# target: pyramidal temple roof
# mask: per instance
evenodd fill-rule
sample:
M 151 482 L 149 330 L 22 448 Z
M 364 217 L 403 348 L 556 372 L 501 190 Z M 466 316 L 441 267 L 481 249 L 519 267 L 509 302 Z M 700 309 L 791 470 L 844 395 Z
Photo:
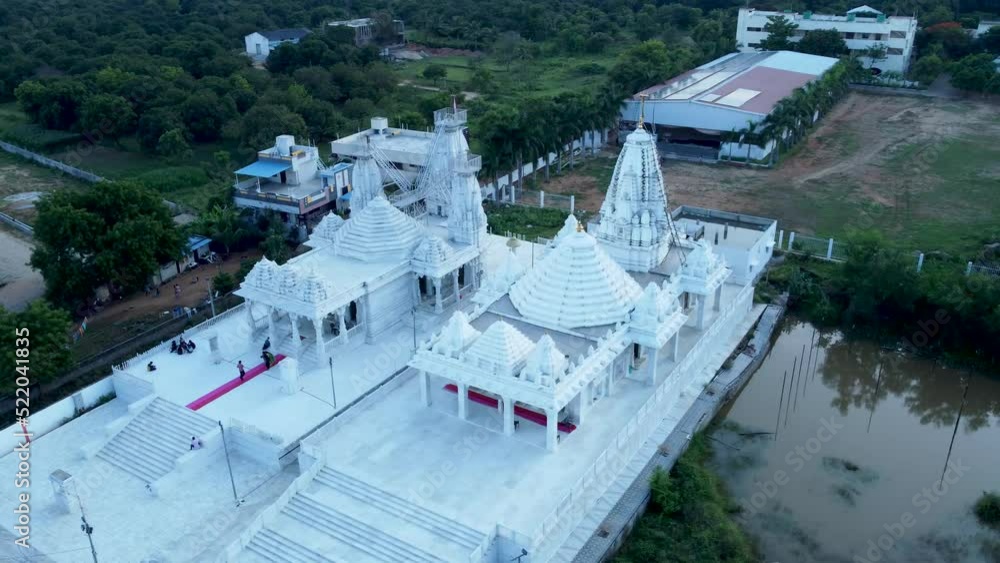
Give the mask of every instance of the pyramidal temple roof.
M 513 376 L 523 368 L 527 357 L 534 347 L 534 343 L 514 327 L 506 322 L 502 321 L 495 321 L 469 348 L 465 356 L 474 362 L 481 368 L 491 371 L 494 375 L 505 376 Z
M 582 231 L 564 238 L 533 268 L 513 285 L 509 295 L 513 304 L 525 318 L 553 326 L 569 328 L 606 325 L 624 321 L 642 292 L 641 287 L 600 247 L 592 236 Z
M 449 320 L 438 339 L 433 346 L 433 352 L 452 357 L 458 357 L 468 345 L 482 334 L 473 327 L 472 327 L 466 314 L 461 311 L 456 311 Z
M 378 196 L 368 203 L 362 211 L 347 221 L 335 233 L 334 252 L 338 255 L 366 262 L 371 262 L 380 260 L 409 258 L 411 252 L 423 236 L 423 227 L 413 219 L 397 209 L 382 196 Z
M 340 229 L 345 224 L 345 220 L 338 215 L 334 211 L 330 211 L 319 223 L 314 230 L 309 240 L 315 247 L 318 244 L 331 244 L 334 240 L 336 231 Z
M 570 362 L 563 353 L 559 350 L 554 341 L 549 335 L 544 334 L 527 357 L 525 368 L 521 376 L 524 381 L 535 383 L 544 387 L 552 387 L 560 377 L 566 373 Z

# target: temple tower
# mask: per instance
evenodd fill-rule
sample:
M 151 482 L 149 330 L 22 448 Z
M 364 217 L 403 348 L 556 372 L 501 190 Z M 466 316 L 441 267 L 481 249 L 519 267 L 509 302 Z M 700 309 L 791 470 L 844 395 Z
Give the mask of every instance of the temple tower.
M 664 183 L 657 152 L 655 137 L 643 128 L 643 102 L 636 130 L 629 134 L 618 158 L 608 190 L 600 211 L 600 218 L 595 230 L 596 237 L 612 257 L 624 268 L 631 271 L 647 272 L 662 262 L 669 251 L 672 234 L 672 225 L 668 214 Z
M 465 152 L 452 161 L 452 173 L 450 183 L 450 200 L 448 214 L 448 224 L 449 238 L 456 243 L 480 247 L 485 241 L 487 233 L 487 218 L 482 205 L 482 194 L 476 176 L 481 167 L 481 156 Z

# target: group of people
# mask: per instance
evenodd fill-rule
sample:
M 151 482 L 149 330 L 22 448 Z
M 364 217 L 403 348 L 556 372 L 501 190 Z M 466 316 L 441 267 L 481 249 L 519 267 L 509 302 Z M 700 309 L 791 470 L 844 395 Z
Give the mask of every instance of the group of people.
M 192 340 L 185 340 L 182 335 L 178 341 L 172 340 L 170 350 L 171 353 L 177 353 L 178 355 L 182 355 L 186 353 L 193 353 L 196 348 L 196 343 Z

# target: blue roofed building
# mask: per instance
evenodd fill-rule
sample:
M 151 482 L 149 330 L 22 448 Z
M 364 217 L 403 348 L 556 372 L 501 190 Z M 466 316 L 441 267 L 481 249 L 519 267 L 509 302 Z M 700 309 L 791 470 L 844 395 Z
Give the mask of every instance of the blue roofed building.
M 310 217 L 320 217 L 330 211 L 346 212 L 350 201 L 352 163 L 340 163 L 327 167 L 320 158 L 318 147 L 296 144 L 294 136 L 283 135 L 277 137 L 273 147 L 258 152 L 257 161 L 235 171 L 234 202 L 239 207 L 253 210 L 255 214 L 261 210 L 270 210 L 278 213 L 281 220 L 291 228 L 297 226 L 303 228 L 308 224 Z

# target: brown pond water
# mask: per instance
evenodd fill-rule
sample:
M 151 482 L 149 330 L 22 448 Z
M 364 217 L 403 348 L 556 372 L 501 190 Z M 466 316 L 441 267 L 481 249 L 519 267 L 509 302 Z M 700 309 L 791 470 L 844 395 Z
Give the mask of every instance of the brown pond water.
M 767 562 L 794 563 L 888 562 L 911 563 L 1000 563 L 1000 532 L 979 525 L 971 508 L 984 490 L 1000 490 L 1000 377 L 946 368 L 934 362 L 878 347 L 874 341 L 846 339 L 840 332 L 818 333 L 811 325 L 789 318 L 765 362 L 737 398 L 718 416 L 722 424 L 713 434 L 716 469 L 743 510 L 739 522 L 758 542 Z M 956 431 L 966 381 L 969 390 Z M 945 471 L 950 446 L 950 470 Z

